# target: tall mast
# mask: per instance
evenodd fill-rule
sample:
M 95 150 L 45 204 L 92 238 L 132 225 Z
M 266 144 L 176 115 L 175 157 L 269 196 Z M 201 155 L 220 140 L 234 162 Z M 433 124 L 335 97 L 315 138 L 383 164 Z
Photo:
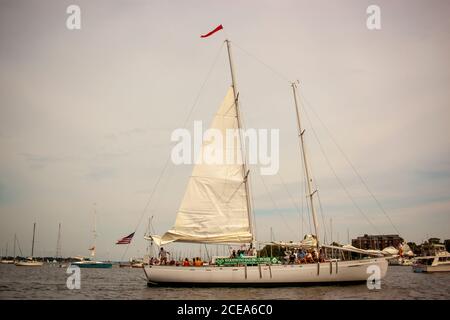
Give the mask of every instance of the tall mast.
M 149 217 L 148 225 L 147 230 L 147 234 L 149 237 L 151 233 L 150 228 L 151 221 L 152 217 Z M 148 244 L 147 247 L 147 255 L 150 256 L 150 247 L 152 243 L 152 242 Z
M 242 153 L 241 151 L 243 163 L 244 183 L 246 192 L 247 210 L 250 228 L 250 231 L 252 235 L 252 245 L 253 249 L 256 249 L 256 241 L 252 213 L 249 183 L 248 179 L 249 175 L 249 172 L 246 159 L 244 142 L 241 135 L 241 130 L 242 126 L 240 112 L 238 96 L 238 92 L 236 82 L 236 78 L 235 76 L 231 50 L 231 44 L 230 40 L 226 39 L 227 49 L 229 61 L 231 76 L 233 92 L 236 110 L 238 126 L 241 147 Z
M 56 254 L 56 258 L 60 257 L 61 253 L 61 223 L 59 223 L 58 236 L 57 241 Z
M 330 242 L 331 246 L 333 242 L 333 227 L 332 218 L 330 218 Z
M 36 223 L 34 223 L 33 230 L 32 245 L 31 257 L 33 257 L 34 253 L 34 249 L 35 235 L 35 231 Z
M 14 258 L 15 260 L 16 254 L 16 234 L 14 234 L 14 245 L 13 248 L 14 246 L 13 252 Z
M 97 238 L 96 231 L 96 203 L 94 203 L 94 209 L 93 220 L 94 224 L 93 233 L 93 250 L 91 252 L 91 256 L 93 257 L 95 256 L 96 246 L 96 236 Z
M 291 85 L 293 90 L 294 99 L 297 118 L 298 133 L 300 140 L 301 148 L 306 175 L 308 192 L 308 196 L 310 203 L 316 237 L 317 241 L 317 245 L 319 245 L 319 240 L 318 223 L 315 210 L 314 205 L 313 197 L 317 190 L 312 191 L 312 177 L 311 179 L 307 158 L 305 148 L 304 139 L 303 135 L 305 131 L 302 127 L 297 98 L 297 87 L 294 81 Z

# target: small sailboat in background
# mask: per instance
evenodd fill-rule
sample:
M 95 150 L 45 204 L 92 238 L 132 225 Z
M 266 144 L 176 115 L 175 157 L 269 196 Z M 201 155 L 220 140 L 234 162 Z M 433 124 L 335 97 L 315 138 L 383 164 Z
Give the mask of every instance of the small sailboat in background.
M 108 262 L 104 262 L 92 260 L 90 258 L 80 257 L 76 257 L 77 261 L 71 263 L 71 265 L 75 265 L 81 268 L 110 268 L 112 267 L 112 263 Z M 96 250 L 96 240 L 97 236 L 96 229 L 96 211 L 94 207 L 94 218 L 93 239 L 93 244 L 88 250 L 90 251 L 90 255 L 93 259 L 95 258 Z
M 15 262 L 15 265 L 18 266 L 23 266 L 38 267 L 43 265 L 43 262 L 35 260 L 33 257 L 34 253 L 35 235 L 36 223 L 34 223 L 33 230 L 32 247 L 31 256 L 27 258 L 27 259 L 23 261 L 19 261 Z
M 9 259 L 10 257 L 8 255 L 8 242 L 6 245 L 6 249 L 5 256 L 0 262 L 2 264 L 14 264 L 14 259 Z
M 404 242 L 400 245 L 398 250 L 391 246 L 384 249 L 383 252 L 384 254 L 385 252 L 388 257 L 389 255 L 388 260 L 389 265 L 394 266 L 411 266 L 413 265 L 414 255 L 413 251 L 411 249 L 408 245 L 408 244 Z

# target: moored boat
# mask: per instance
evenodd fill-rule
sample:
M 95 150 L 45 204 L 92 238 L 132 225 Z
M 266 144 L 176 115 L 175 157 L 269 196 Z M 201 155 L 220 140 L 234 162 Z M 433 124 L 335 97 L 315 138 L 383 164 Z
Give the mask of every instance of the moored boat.
M 14 260 L 10 259 L 2 259 L 0 262 L 2 264 L 14 264 L 15 262 Z
M 108 262 L 95 261 L 87 260 L 81 260 L 83 261 L 79 261 L 71 263 L 71 265 L 73 265 L 77 266 L 81 268 L 112 268 L 112 263 Z
M 444 245 L 436 244 L 432 244 L 427 251 L 428 255 L 417 257 L 414 262 L 412 266 L 413 271 L 417 273 L 426 272 L 424 273 L 441 272 L 450 272 L 450 253 L 446 251 Z
M 31 257 L 30 257 L 25 260 L 17 261 L 15 263 L 16 266 L 35 267 L 38 267 L 43 266 L 44 263 L 40 261 L 35 260 Z
M 25 260 L 20 260 L 15 262 L 15 265 L 18 266 L 34 267 L 38 267 L 43 266 L 43 262 L 35 260 L 33 257 L 34 253 L 35 236 L 36 224 L 35 222 L 33 226 L 33 230 L 32 245 L 31 256 L 29 257 Z
M 76 261 L 71 263 L 71 265 L 75 265 L 81 268 L 112 268 L 112 263 L 108 262 L 96 261 L 88 259 L 90 258 L 79 257 L 75 257 Z M 94 213 L 93 211 L 94 217 L 93 239 L 93 245 L 88 249 L 90 252 L 91 257 L 94 258 L 96 254 L 96 239 L 97 235 L 96 230 L 96 210 L 94 207 Z

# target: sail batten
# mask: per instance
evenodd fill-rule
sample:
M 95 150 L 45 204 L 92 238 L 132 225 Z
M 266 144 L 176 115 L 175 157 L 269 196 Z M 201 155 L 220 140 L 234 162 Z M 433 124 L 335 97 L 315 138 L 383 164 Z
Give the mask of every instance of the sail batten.
M 233 88 L 230 87 L 219 109 L 213 118 L 210 128 L 218 132 L 223 139 L 220 143 L 212 143 L 218 141 L 203 141 L 200 153 L 202 161 L 205 153 L 219 155 L 219 161 L 208 163 L 201 161 L 194 166 L 191 177 L 189 179 L 185 194 L 179 208 L 174 226 L 161 237 L 152 235 L 153 240 L 159 245 L 176 241 L 180 242 L 219 243 L 247 243 L 253 241 L 248 213 L 247 200 L 248 196 L 245 185 L 246 177 L 244 173 L 243 164 L 238 161 L 241 151 L 241 143 L 239 134 L 229 135 L 230 130 L 239 130 Z M 226 141 L 232 135 L 233 142 Z M 229 162 L 231 154 L 233 160 Z

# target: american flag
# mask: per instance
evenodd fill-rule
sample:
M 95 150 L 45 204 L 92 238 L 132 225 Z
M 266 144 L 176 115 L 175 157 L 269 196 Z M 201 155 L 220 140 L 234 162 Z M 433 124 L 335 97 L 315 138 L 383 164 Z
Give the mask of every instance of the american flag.
M 134 235 L 134 231 L 133 233 L 119 240 L 117 240 L 116 244 L 130 244 L 132 239 Z

